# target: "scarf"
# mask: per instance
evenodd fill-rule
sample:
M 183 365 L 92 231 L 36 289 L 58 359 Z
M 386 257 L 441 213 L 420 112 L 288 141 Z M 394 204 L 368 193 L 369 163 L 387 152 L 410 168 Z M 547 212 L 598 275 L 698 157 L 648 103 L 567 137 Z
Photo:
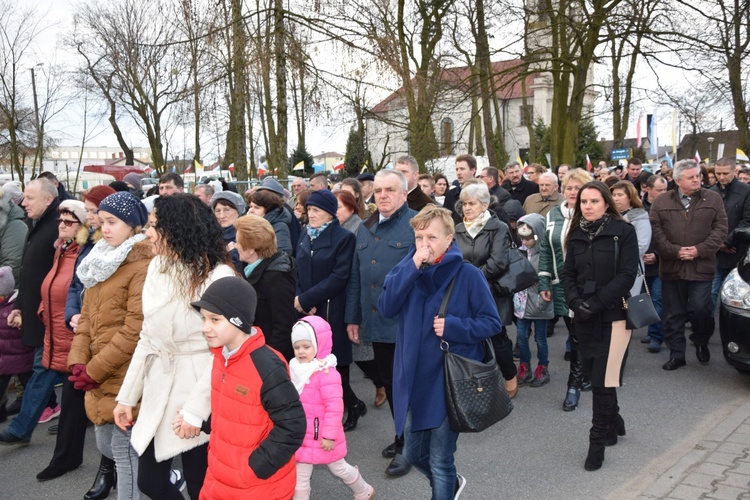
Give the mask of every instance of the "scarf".
M 318 228 L 313 228 L 308 225 L 306 229 L 307 233 L 310 238 L 311 242 L 319 236 L 333 221 L 330 221 L 323 224 Z
M 132 248 L 135 244 L 147 238 L 142 234 L 137 234 L 132 236 L 116 247 L 112 247 L 103 239 L 96 243 L 87 256 L 81 261 L 76 272 L 78 277 L 81 281 L 85 288 L 90 288 L 99 283 L 106 281 L 117 270 L 128 255 Z
M 336 355 L 330 354 L 322 359 L 315 358 L 311 362 L 305 363 L 300 363 L 295 357 L 290 361 L 289 365 L 291 380 L 297 390 L 298 394 L 301 394 L 305 386 L 309 381 L 313 374 L 319 371 L 324 371 L 327 373 L 328 369 L 335 367 L 337 363 Z
M 604 228 L 611 220 L 611 214 L 605 213 L 602 217 L 594 221 L 589 221 L 582 217 L 579 224 L 582 230 L 586 233 L 590 240 L 594 241 L 593 240 Z
M 468 234 L 469 234 L 473 240 L 478 234 L 485 226 L 491 217 L 491 213 L 487 210 L 484 210 L 478 217 L 472 221 L 466 221 L 464 218 L 464 225 Z
M 247 279 L 253 271 L 264 259 L 260 258 L 254 262 L 250 264 L 247 264 L 245 268 L 244 269 L 244 274 Z

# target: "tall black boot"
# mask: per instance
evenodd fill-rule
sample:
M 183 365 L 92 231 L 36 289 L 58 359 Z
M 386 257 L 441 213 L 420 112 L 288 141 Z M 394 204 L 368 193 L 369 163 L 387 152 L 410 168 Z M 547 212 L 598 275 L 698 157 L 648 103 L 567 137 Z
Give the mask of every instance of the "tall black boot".
M 614 401 L 615 401 L 612 415 L 609 426 L 607 437 L 605 444 L 607 446 L 617 445 L 618 440 L 618 436 L 625 436 L 626 434 L 625 424 L 623 419 L 619 412 L 619 407 L 617 401 L 617 397 L 615 392 Z
M 605 445 L 609 431 L 610 423 L 615 413 L 616 404 L 616 393 L 614 388 L 601 388 L 595 387 L 593 390 L 593 405 L 592 426 L 589 439 L 590 443 L 588 453 L 584 467 L 588 471 L 594 471 L 601 468 L 604 458 Z
M 115 461 L 102 455 L 99 468 L 91 489 L 85 493 L 84 500 L 101 500 L 107 498 L 112 488 L 116 486 L 116 478 Z
M 366 405 L 362 400 L 358 400 L 357 404 L 348 408 L 348 415 L 346 420 L 343 425 L 343 428 L 345 432 L 353 430 L 356 428 L 359 418 L 367 413 L 367 409 Z

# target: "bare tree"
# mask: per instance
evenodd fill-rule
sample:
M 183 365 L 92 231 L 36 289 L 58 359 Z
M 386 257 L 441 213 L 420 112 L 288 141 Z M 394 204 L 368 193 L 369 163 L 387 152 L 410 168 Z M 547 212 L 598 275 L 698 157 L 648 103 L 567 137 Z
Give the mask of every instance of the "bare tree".
M 170 107 L 189 96 L 191 87 L 185 76 L 190 74 L 190 61 L 178 50 L 178 45 L 167 41 L 178 38 L 174 26 L 163 22 L 163 16 L 167 15 L 164 5 L 159 1 L 124 0 L 110 3 L 81 4 L 76 12 L 78 52 L 85 56 L 89 71 L 96 74 L 96 79 L 104 82 L 109 98 L 123 106 L 146 137 L 149 144 L 155 169 L 160 173 L 164 172 L 165 162 L 163 136 L 163 121 L 169 113 Z
M 8 159 L 12 170 L 18 174 L 20 180 L 24 182 L 24 174 L 22 157 L 31 152 L 38 156 L 39 147 L 31 146 L 39 140 L 37 123 L 34 119 L 33 106 L 29 100 L 28 87 L 22 74 L 27 72 L 28 68 L 36 63 L 34 59 L 33 45 L 42 30 L 40 16 L 35 10 L 21 8 L 12 2 L 3 0 L 0 5 L 0 126 L 3 154 Z M 36 140 L 33 139 L 32 127 L 36 128 Z

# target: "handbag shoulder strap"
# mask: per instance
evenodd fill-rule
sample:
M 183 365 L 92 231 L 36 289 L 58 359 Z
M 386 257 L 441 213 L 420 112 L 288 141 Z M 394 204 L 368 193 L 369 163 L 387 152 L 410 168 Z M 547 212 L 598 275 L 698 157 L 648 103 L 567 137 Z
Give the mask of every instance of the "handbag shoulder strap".
M 438 318 L 444 318 L 447 307 L 458 273 L 456 274 L 446 288 L 443 297 L 438 313 Z

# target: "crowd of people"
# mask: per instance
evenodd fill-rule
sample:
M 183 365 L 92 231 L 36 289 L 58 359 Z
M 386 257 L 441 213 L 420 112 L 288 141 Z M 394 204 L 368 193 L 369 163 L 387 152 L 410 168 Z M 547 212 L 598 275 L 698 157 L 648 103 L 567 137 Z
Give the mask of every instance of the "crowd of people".
M 641 341 L 655 354 L 665 342 L 670 354 L 663 370 L 673 371 L 687 364 L 685 325 L 689 320 L 698 363 L 708 363 L 716 300 L 722 282 L 749 248 L 733 232 L 750 225 L 750 186 L 741 182 L 733 160 L 722 158 L 709 168 L 715 182 L 691 159 L 651 174 L 634 158 L 620 171 L 601 165 L 589 171 L 561 164 L 553 173 L 538 165 L 478 168 L 474 156 L 457 155 L 454 184 L 442 174 L 420 174 L 416 159 L 407 155 L 396 159 L 394 168 L 348 178 L 330 188 L 325 173 L 293 180 L 288 191 L 273 177 L 242 194 L 219 182 L 199 186 L 189 195 L 180 176 L 167 173 L 159 179 L 158 192 L 142 199 L 138 176 L 115 186 L 95 186 L 75 201 L 50 174 L 31 180 L 21 193 L 9 187 L 0 191 L 0 314 L 0 420 L 16 415 L 0 434 L 0 445 L 28 445 L 38 423 L 58 418 L 56 444 L 49 464 L 36 476 L 39 481 L 53 480 L 82 465 L 87 426 L 92 422 L 101 465 L 84 499 L 105 499 L 116 486 L 117 498 L 182 498 L 183 487 L 191 498 L 236 498 L 250 493 L 270 499 L 309 499 L 314 464 L 324 464 L 350 488 L 356 500 L 376 495 L 364 472 L 346 462 L 347 436 L 371 407 L 389 406 L 394 436 L 383 448 L 388 477 L 403 477 L 413 466 L 428 479 L 434 500 L 458 498 L 468 482 L 454 461 L 459 433 L 450 428 L 445 397 L 441 342 L 460 355 L 481 360 L 485 338 L 490 340 L 510 398 L 522 387 L 541 388 L 550 382 L 548 338 L 561 317 L 568 335 L 565 356 L 569 373 L 561 410 L 576 411 L 583 390 L 593 393 L 593 414 L 584 469 L 596 470 L 603 466 L 605 447 L 615 445 L 626 429 L 617 398 L 632 333 L 626 322 L 625 301 L 647 287 L 662 321 L 651 325 Z M 538 283 L 514 293 L 500 284 L 518 250 L 538 274 Z M 351 364 L 356 364 L 374 386 L 370 397 L 353 392 Z M 6 389 L 16 377 L 16 401 L 7 401 Z M 438 315 L 446 290 L 452 290 L 443 315 Z M 171 468 L 179 454 L 182 469 Z

